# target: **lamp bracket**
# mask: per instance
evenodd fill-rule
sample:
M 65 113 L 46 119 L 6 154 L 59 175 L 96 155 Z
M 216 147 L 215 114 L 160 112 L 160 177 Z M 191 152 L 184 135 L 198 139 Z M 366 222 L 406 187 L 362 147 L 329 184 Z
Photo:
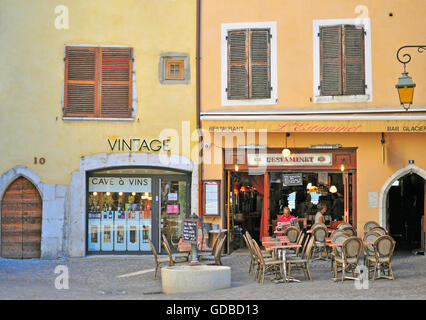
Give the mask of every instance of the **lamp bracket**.
M 399 48 L 396 54 L 397 60 L 404 65 L 404 72 L 406 72 L 406 64 L 410 62 L 411 60 L 411 55 L 407 53 L 403 54 L 400 58 L 400 52 L 402 49 L 409 48 L 417 48 L 418 53 L 421 53 L 426 50 L 426 45 L 407 45 Z

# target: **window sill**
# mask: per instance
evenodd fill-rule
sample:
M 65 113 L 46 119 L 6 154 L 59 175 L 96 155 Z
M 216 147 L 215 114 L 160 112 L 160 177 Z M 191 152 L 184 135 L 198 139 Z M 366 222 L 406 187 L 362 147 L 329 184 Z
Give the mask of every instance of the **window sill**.
M 313 103 L 346 103 L 367 102 L 371 102 L 372 100 L 370 95 L 366 94 L 367 95 L 352 95 L 332 96 L 317 96 L 313 98 Z
M 130 118 L 104 118 L 86 117 L 63 117 L 62 120 L 67 121 L 83 121 L 106 122 L 110 121 L 127 122 L 132 122 L 136 119 L 134 117 Z
M 278 103 L 278 99 L 274 97 L 275 98 L 259 99 L 252 99 L 234 100 L 230 100 L 226 98 L 222 100 L 222 106 L 240 106 L 261 105 L 273 105 Z

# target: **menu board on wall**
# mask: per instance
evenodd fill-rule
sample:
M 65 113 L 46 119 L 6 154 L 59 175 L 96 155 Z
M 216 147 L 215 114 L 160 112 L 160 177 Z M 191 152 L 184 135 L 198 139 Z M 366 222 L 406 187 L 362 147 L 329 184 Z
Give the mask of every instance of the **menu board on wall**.
M 298 173 L 294 174 L 284 174 L 283 177 L 283 186 L 299 186 L 303 185 L 303 180 L 302 173 Z
M 206 216 L 216 216 L 220 214 L 220 181 L 205 181 L 203 191 L 204 189 L 204 210 L 203 214 Z

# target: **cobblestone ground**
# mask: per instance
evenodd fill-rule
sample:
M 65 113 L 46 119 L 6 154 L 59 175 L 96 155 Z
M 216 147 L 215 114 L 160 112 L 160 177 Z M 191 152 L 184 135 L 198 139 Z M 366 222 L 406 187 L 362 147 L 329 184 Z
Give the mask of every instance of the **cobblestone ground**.
M 369 282 L 369 290 L 359 290 L 355 288 L 354 281 L 348 280 L 343 283 L 331 281 L 330 263 L 326 261 L 313 261 L 310 266 L 313 281 L 306 280 L 302 272 L 293 274 L 302 281 L 298 283 L 286 283 L 276 284 L 267 279 L 262 285 L 249 278 L 248 271 L 249 262 L 246 250 L 240 249 L 222 258 L 223 264 L 232 267 L 232 284 L 231 288 L 209 292 L 185 294 L 161 294 L 161 280 L 153 280 L 154 261 L 152 256 L 130 257 L 93 257 L 52 261 L 0 259 L 0 299 L 151 299 L 172 300 L 176 299 L 201 300 L 216 299 L 220 300 L 251 299 L 255 300 L 268 299 L 390 299 L 426 299 L 426 257 L 421 255 L 403 254 L 395 254 L 393 260 L 393 268 L 396 279 L 394 281 L 383 279 Z M 69 271 L 69 289 L 55 289 L 55 280 L 58 275 L 54 271 L 58 265 L 67 266 Z

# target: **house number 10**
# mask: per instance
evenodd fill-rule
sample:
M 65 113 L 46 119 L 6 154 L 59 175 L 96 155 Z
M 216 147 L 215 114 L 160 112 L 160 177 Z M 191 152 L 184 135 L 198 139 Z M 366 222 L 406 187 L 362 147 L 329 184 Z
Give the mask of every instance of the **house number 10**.
M 34 164 L 39 164 L 44 165 L 45 163 L 45 158 L 42 158 L 44 157 L 38 159 L 37 157 L 34 157 Z

